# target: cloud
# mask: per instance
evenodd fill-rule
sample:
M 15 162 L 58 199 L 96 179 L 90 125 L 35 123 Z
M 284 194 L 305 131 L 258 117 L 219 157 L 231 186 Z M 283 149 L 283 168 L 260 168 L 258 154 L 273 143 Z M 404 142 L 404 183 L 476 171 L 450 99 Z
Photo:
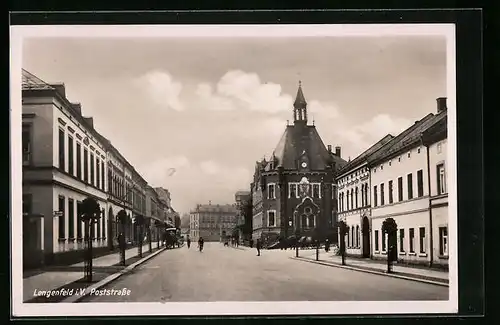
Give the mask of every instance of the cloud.
M 213 161 L 204 161 L 200 163 L 200 167 L 203 172 L 209 175 L 214 175 L 220 172 L 220 169 L 218 165 Z
M 182 171 L 190 168 L 190 161 L 184 156 L 173 156 L 156 160 L 147 164 L 139 169 L 143 175 L 146 180 L 155 186 L 161 186 L 161 181 L 165 179 L 170 177 L 174 177 Z
M 270 113 L 277 113 L 291 110 L 293 101 L 291 96 L 287 94 L 283 94 L 281 85 L 268 82 L 262 83 L 258 75 L 254 73 L 249 73 L 239 70 L 233 70 L 227 72 L 218 82 L 215 87 L 206 83 L 202 83 L 197 86 L 196 93 L 198 97 L 198 105 L 210 110 L 232 110 L 242 108 L 252 111 L 258 111 Z
M 161 107 L 178 111 L 183 111 L 185 108 L 179 97 L 183 87 L 181 83 L 174 80 L 172 76 L 168 72 L 155 70 L 145 74 L 136 80 L 136 84 L 142 89 L 155 104 Z
M 339 117 L 340 115 L 338 107 L 335 104 L 331 103 L 322 103 L 316 100 L 312 100 L 308 105 L 308 110 L 311 116 L 309 119 L 314 119 L 312 118 L 320 117 L 323 119 L 335 119 Z
M 409 119 L 392 116 L 385 114 L 378 114 L 369 120 L 360 124 L 352 126 L 340 124 L 335 133 L 337 138 L 341 139 L 345 147 L 349 149 L 345 154 L 346 159 L 350 154 L 352 159 L 366 150 L 381 139 L 388 134 L 395 136 L 399 134 L 411 125 L 411 121 Z
M 239 189 L 247 189 L 251 180 L 251 174 L 249 170 L 240 166 L 233 166 L 219 162 L 215 160 L 206 160 L 199 163 L 193 163 L 184 155 L 176 156 L 159 159 L 143 166 L 139 169 L 144 172 L 144 178 L 153 186 L 161 186 L 169 189 L 172 195 L 172 203 L 174 208 L 179 211 L 189 211 L 197 203 L 207 202 L 210 200 L 221 204 L 234 202 L 234 193 Z M 176 173 L 169 176 L 169 168 L 176 168 Z

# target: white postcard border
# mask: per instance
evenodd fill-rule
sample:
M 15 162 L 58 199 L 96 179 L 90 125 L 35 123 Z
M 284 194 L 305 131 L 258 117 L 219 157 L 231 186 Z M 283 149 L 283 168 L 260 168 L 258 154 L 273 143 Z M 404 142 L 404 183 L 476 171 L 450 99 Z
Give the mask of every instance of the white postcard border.
M 449 230 L 449 301 L 357 301 L 247 302 L 203 302 L 139 303 L 94 303 L 90 309 L 86 303 L 67 304 L 63 303 L 43 304 L 23 303 L 22 250 L 22 218 L 15 217 L 11 218 L 12 310 L 14 316 L 117 316 L 134 315 L 138 316 L 157 315 L 280 315 L 387 314 L 456 313 L 458 309 L 458 265 L 456 145 L 456 79 L 455 26 L 451 24 L 367 24 L 339 25 L 234 25 L 229 28 L 225 25 L 164 25 L 80 26 L 76 25 L 12 26 L 10 31 L 11 97 L 10 117 L 11 129 L 11 181 L 12 187 L 11 216 L 22 216 L 22 202 L 21 111 L 21 87 L 22 39 L 33 37 L 58 37 L 73 38 L 77 37 L 100 38 L 104 37 L 113 38 L 147 37 L 151 38 L 168 37 L 347 37 L 406 36 L 444 36 L 447 40 L 447 72 L 448 122 L 448 138 Z

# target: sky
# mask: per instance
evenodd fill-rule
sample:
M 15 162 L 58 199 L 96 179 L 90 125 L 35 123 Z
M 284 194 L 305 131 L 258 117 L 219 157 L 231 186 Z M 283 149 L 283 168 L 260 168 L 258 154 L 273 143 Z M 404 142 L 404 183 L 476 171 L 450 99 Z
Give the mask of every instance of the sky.
M 68 100 L 82 103 L 82 115 L 94 117 L 94 128 L 109 140 L 152 186 L 161 186 L 170 190 L 173 208 L 182 213 L 188 212 L 198 203 L 233 203 L 235 191 L 249 189 L 256 161 L 270 156 L 284 131 L 287 121 L 293 122 L 293 103 L 300 79 L 308 107 L 309 121 L 313 120 L 325 145 L 340 146 L 344 160 L 353 159 L 388 133 L 396 135 L 427 114 L 436 112 L 436 98 L 446 95 L 446 41 L 444 36 L 381 36 L 375 37 L 211 38 L 45 38 L 24 39 L 22 67 L 47 82 L 64 82 Z

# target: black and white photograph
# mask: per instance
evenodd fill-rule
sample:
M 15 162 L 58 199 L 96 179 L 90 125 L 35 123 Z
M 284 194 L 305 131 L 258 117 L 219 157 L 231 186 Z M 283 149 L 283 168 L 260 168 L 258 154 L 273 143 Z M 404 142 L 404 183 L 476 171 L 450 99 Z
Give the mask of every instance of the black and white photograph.
M 336 24 L 325 25 L 135 25 L 11 26 L 11 86 L 12 180 L 12 259 L 13 309 L 15 316 L 47 316 L 364 314 L 457 313 L 458 304 L 455 47 L 455 30 L 452 24 Z

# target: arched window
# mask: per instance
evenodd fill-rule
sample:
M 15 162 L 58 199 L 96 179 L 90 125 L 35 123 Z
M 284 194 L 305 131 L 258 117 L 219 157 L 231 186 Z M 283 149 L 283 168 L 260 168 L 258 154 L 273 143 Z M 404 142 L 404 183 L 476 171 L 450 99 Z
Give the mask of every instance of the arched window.
M 301 224 L 302 228 L 305 228 L 307 225 L 307 217 L 306 215 L 302 215 L 302 219 L 301 222 L 302 220 Z
M 355 190 L 355 208 L 358 208 L 358 187 L 356 187 Z
M 309 227 L 315 227 L 315 220 L 314 215 L 311 215 L 307 218 L 309 218 Z
M 355 232 L 354 234 L 355 229 L 353 225 L 351 228 L 351 246 L 354 247 L 355 245 Z
M 360 232 L 359 225 L 357 225 L 356 228 L 356 246 L 359 247 L 360 247 Z

